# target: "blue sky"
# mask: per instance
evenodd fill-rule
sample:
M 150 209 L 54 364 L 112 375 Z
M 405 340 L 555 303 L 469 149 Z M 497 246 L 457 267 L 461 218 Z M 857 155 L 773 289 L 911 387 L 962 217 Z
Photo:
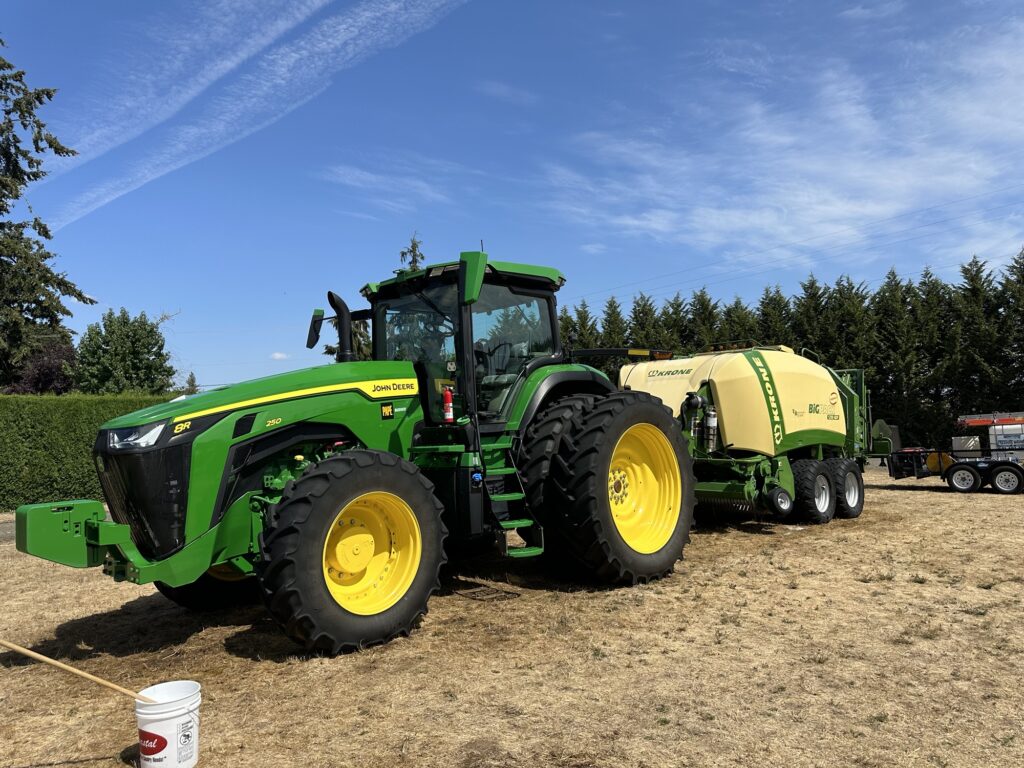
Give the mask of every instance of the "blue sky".
M 95 308 L 75 305 L 70 327 L 80 331 L 109 307 L 175 315 L 164 326 L 175 367 L 211 386 L 324 361 L 302 347 L 309 313 L 331 288 L 360 308 L 359 286 L 398 267 L 397 253 L 415 229 L 430 259 L 448 259 L 483 242 L 491 257 L 555 265 L 569 277 L 560 300 L 600 305 L 612 293 L 627 301 L 640 289 L 659 299 L 705 285 L 720 299 L 755 299 L 765 284 L 778 282 L 789 293 L 810 270 L 829 282 L 844 273 L 874 286 L 891 266 L 911 278 L 927 264 L 948 278 L 973 253 L 1000 265 L 1024 244 L 1024 19 L 1016 2 L 900 2 L 615 2 L 599 0 L 263 0 L 100 1 L 6 0 L 0 28 L 8 58 L 28 72 L 31 84 L 61 89 L 43 118 L 80 156 L 50 163 L 51 177 L 28 192 L 34 211 L 56 226 L 57 265 L 100 302 Z

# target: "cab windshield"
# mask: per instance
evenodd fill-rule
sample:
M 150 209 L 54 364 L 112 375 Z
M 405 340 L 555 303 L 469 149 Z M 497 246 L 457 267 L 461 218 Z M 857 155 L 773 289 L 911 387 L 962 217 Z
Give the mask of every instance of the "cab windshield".
M 422 289 L 377 302 L 374 311 L 374 358 L 380 360 L 394 360 L 407 361 L 421 365 L 427 379 L 426 404 L 431 419 L 438 421 L 443 419 L 443 393 L 445 387 L 455 387 L 459 368 L 456 352 L 456 339 L 458 303 L 456 284 L 452 282 L 427 286 Z M 461 409 L 460 399 L 456 396 L 456 411 Z

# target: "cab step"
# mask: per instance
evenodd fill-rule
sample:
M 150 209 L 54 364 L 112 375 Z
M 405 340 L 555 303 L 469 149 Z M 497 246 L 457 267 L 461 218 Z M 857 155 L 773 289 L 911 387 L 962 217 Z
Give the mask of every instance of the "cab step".
M 513 492 L 489 494 L 489 497 L 492 502 L 506 502 L 519 501 L 525 499 L 525 494 L 522 492 L 516 491 Z
M 527 547 L 509 548 L 506 552 L 506 556 L 514 558 L 522 558 L 535 557 L 543 554 L 544 550 L 543 547 L 535 546 L 525 546 Z
M 502 528 L 506 530 L 514 530 L 520 528 L 526 528 L 534 525 L 534 520 L 523 518 L 521 519 L 512 519 L 499 521 Z

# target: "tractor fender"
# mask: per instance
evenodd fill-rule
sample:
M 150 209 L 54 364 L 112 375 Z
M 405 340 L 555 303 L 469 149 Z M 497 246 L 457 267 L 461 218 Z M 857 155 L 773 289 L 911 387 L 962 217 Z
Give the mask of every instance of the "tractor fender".
M 596 371 L 584 370 L 561 371 L 550 374 L 536 387 L 528 402 L 518 427 L 518 435 L 523 435 L 535 416 L 549 403 L 558 398 L 575 394 L 588 394 L 603 395 L 616 391 L 616 387 L 605 377 Z

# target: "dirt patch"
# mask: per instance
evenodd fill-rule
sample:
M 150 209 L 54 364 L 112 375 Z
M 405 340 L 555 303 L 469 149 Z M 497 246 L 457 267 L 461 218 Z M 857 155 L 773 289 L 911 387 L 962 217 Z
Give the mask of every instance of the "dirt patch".
M 111 583 L 96 571 L 67 569 L 17 554 L 11 541 L 0 544 L 2 635 L 132 687 L 179 677 L 204 683 L 203 763 L 221 766 L 560 766 L 575 768 L 630 766 L 1016 766 L 1024 764 L 1024 620 L 1022 567 L 1024 496 L 953 495 L 935 480 L 896 485 L 873 469 L 863 518 L 818 527 L 786 526 L 741 516 L 703 520 L 673 578 L 640 588 L 589 591 L 553 584 L 533 565 L 520 563 L 465 571 L 434 599 L 423 627 L 409 639 L 336 659 L 302 659 L 258 608 L 205 619 L 189 616 L 147 587 Z M 0 658 L 0 767 L 50 764 L 123 765 L 120 754 L 136 740 L 130 701 L 4 653 Z

